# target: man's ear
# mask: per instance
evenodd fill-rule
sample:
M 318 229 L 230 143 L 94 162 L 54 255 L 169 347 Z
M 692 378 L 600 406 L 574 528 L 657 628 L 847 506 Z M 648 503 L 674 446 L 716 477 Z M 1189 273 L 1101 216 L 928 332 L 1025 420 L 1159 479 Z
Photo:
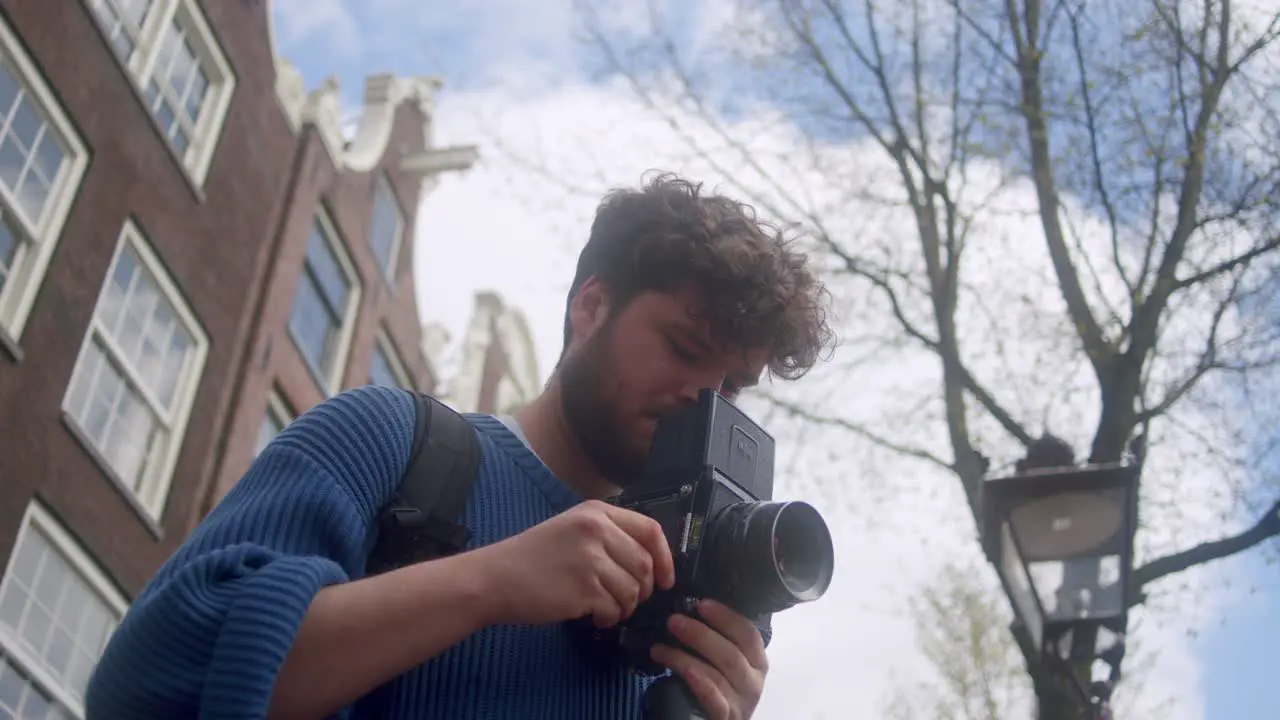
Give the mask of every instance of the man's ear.
M 572 331 L 571 346 L 579 345 L 588 341 L 607 320 L 612 306 L 612 297 L 607 286 L 595 275 L 586 280 L 570 302 L 569 313 L 569 320 Z

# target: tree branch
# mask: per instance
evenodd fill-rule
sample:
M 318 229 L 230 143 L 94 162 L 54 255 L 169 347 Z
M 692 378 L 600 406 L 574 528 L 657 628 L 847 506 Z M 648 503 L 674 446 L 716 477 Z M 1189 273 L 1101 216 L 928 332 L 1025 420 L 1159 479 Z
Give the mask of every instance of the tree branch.
M 1139 412 L 1136 423 L 1145 423 L 1166 412 L 1181 399 L 1210 371 L 1221 367 L 1217 357 L 1220 346 L 1218 335 L 1222 321 L 1229 309 L 1235 307 L 1242 278 L 1239 273 L 1234 279 L 1230 292 L 1221 301 L 1213 314 L 1204 349 L 1196 365 L 1183 380 L 1169 389 L 1164 398 L 1153 405 Z
M 1148 562 L 1134 571 L 1132 583 L 1137 592 L 1133 593 L 1135 605 L 1145 600 L 1141 591 L 1146 585 L 1166 576 L 1183 571 L 1192 567 L 1230 556 L 1253 547 L 1280 534 L 1280 499 L 1252 527 L 1236 535 L 1200 544 L 1186 550 Z
M 1185 166 L 1177 206 L 1177 220 L 1156 272 L 1149 295 L 1135 307 L 1132 317 L 1129 348 L 1126 352 L 1126 359 L 1135 366 L 1141 365 L 1155 342 L 1158 324 L 1170 297 L 1176 288 L 1177 268 L 1182 261 L 1189 242 L 1199 226 L 1198 213 L 1204 185 L 1207 160 L 1207 150 L 1213 121 L 1218 112 L 1219 103 L 1230 75 L 1228 55 L 1229 50 L 1230 4 L 1224 1 L 1221 9 L 1218 48 L 1214 67 L 1202 69 L 1201 104 L 1190 135 L 1187 139 Z M 1206 17 L 1202 33 L 1207 36 L 1210 22 Z
M 1280 234 L 1236 257 L 1224 261 L 1203 271 L 1177 280 L 1175 284 L 1175 290 L 1184 289 L 1249 263 L 1253 260 L 1267 253 L 1280 247 Z
M 1060 217 L 1061 208 L 1049 145 L 1049 131 L 1045 114 L 1041 72 L 1042 49 L 1037 44 L 1040 5 L 1038 1 L 1030 0 L 1026 3 L 1025 32 L 1014 0 L 1007 0 L 1006 7 L 1009 28 L 1018 61 L 1023 109 L 1022 113 L 1031 154 L 1031 174 L 1037 197 L 1042 224 L 1052 263 L 1067 310 L 1087 357 L 1100 381 L 1105 381 L 1108 363 L 1114 352 L 1090 308 L 1068 248 Z
M 1077 11 L 1067 10 L 1071 34 L 1071 41 L 1078 79 L 1078 84 L 1083 103 L 1094 189 L 1106 215 L 1110 236 L 1114 266 L 1131 298 L 1134 294 L 1134 285 L 1125 268 L 1120 247 L 1120 221 L 1108 188 L 1099 141 L 1100 130 L 1092 91 L 1092 82 L 1086 66 L 1086 50 L 1081 36 L 1079 12 L 1084 11 L 1082 7 Z
M 960 370 L 964 386 L 1004 429 L 1025 446 L 1029 446 L 1035 439 L 1024 427 L 1008 413 L 983 385 L 977 381 L 966 367 L 961 366 Z
M 931 463 L 949 471 L 955 471 L 955 466 L 924 449 L 898 443 L 845 418 L 823 416 L 815 413 L 793 402 L 781 399 L 767 393 L 757 391 L 752 394 L 764 400 L 773 406 L 803 421 L 814 424 L 840 428 L 891 451 Z

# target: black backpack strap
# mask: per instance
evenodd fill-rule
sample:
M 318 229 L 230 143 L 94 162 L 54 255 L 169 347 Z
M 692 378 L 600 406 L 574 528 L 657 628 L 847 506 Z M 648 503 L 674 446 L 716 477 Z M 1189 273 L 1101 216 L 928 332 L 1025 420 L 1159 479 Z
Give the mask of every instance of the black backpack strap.
M 474 427 L 456 411 L 430 395 L 416 392 L 415 438 L 409 463 L 398 492 L 380 512 L 378 538 L 368 560 L 367 575 L 373 575 L 408 565 L 457 553 L 465 549 L 471 533 L 460 521 L 480 466 L 480 448 Z

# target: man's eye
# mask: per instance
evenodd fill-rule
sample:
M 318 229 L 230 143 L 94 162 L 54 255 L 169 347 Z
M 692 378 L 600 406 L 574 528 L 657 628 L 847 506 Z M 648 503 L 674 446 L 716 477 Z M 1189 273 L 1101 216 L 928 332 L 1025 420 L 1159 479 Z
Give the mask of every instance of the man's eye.
M 669 346 L 673 354 L 682 361 L 688 363 L 693 363 L 697 361 L 697 355 L 674 341 L 668 341 Z

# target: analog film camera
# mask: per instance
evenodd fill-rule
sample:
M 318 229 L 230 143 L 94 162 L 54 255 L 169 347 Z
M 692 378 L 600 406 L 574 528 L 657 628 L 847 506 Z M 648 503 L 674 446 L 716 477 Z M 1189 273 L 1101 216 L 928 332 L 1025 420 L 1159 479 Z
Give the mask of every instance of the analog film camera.
M 773 613 L 822 597 L 833 578 L 834 546 L 825 521 L 814 507 L 804 502 L 773 502 L 774 441 L 767 433 L 719 393 L 703 389 L 695 406 L 663 419 L 656 429 L 644 477 L 609 502 L 655 519 L 662 526 L 673 555 L 676 583 L 669 592 L 658 589 L 626 621 L 596 638 L 619 647 L 636 671 L 649 676 L 666 672 L 648 657 L 654 643 L 681 646 L 665 628 L 670 615 L 677 612 L 696 616 L 695 603 L 700 597 L 718 600 L 766 628 Z M 645 694 L 643 715 L 653 719 L 702 717 L 687 686 L 672 675 L 656 679 Z

